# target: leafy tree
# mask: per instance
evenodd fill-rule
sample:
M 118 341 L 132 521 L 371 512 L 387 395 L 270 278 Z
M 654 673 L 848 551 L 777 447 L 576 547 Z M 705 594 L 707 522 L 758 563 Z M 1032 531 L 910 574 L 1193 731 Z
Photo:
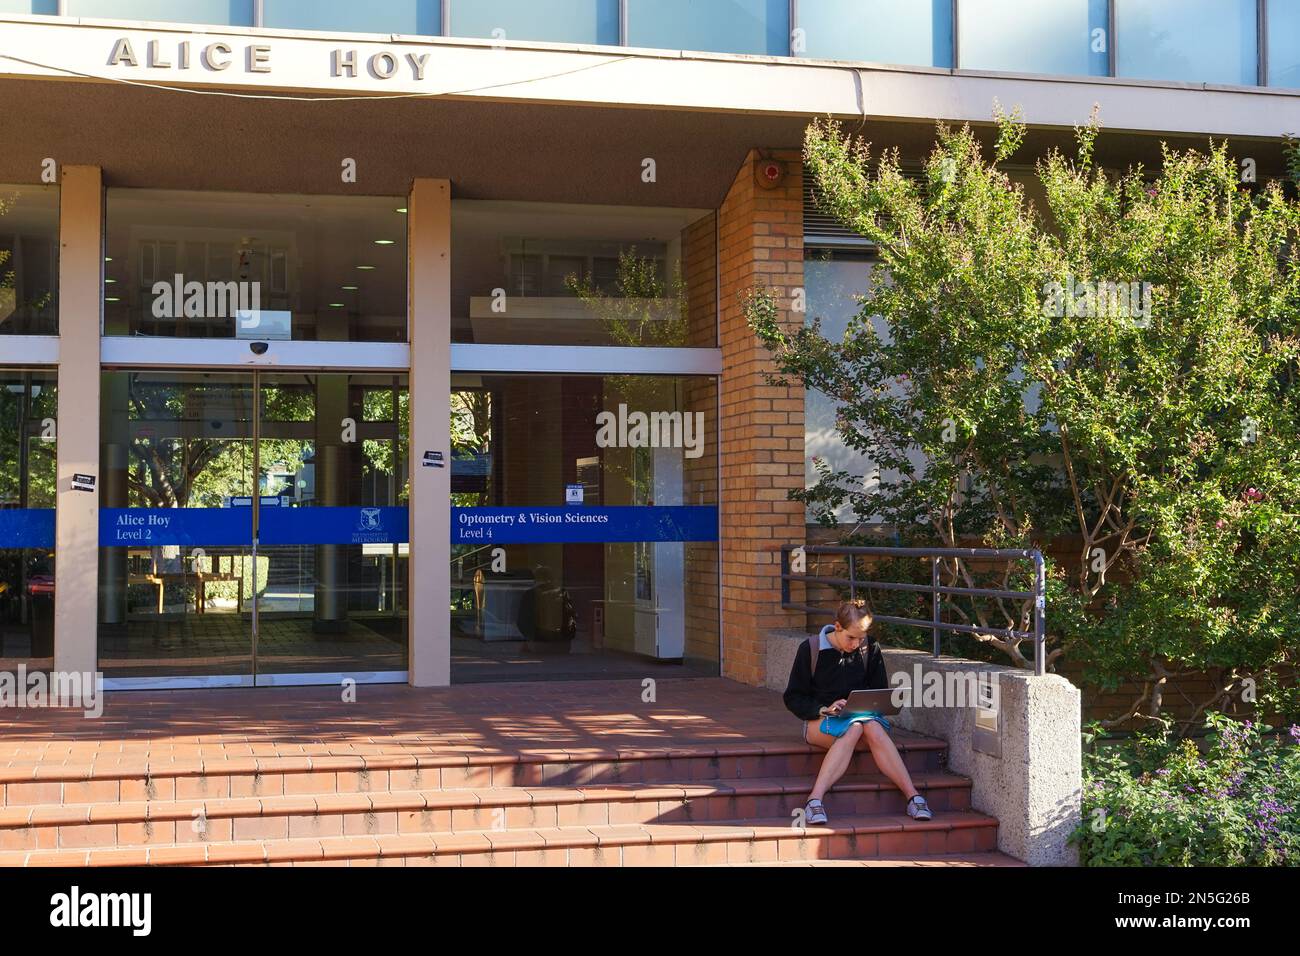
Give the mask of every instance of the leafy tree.
M 805 165 L 821 206 L 877 245 L 885 281 L 875 282 L 842 342 L 825 339 L 817 323 L 791 330 L 771 292 L 756 290 L 746 307 L 751 325 L 776 356 L 780 381 L 798 379 L 839 403 L 838 437 L 880 470 L 865 476 L 819 465 L 816 484 L 797 494 L 827 526 L 846 502 L 860 522 L 893 527 L 912 539 L 950 546 L 974 540 L 996 547 L 1041 547 L 1055 539 L 1073 543 L 1076 559 L 1050 568 L 1049 667 L 1065 653 L 1086 664 L 1086 679 L 1108 687 L 1136 679 L 1145 688 L 1127 715 L 1157 716 L 1170 677 L 1209 668 L 1219 679 L 1219 692 L 1196 708 L 1220 707 L 1249 680 L 1268 704 L 1293 709 L 1297 702 L 1280 678 L 1296 657 L 1297 596 L 1300 427 L 1294 380 L 1300 319 L 1299 208 L 1275 182 L 1248 193 L 1224 144 L 1182 154 L 1165 149 L 1160 170 L 1108 171 L 1093 162 L 1096 119 L 1077 132 L 1077 155 L 1050 154 L 1036 165 L 1045 200 L 1039 209 L 1000 167 L 1023 142 L 1024 125 L 1000 110 L 991 161 L 970 129 L 940 128 L 920 182 L 903 174 L 896 150 L 873 162 L 869 146 L 830 123 L 813 123 L 805 138 Z M 949 612 L 985 627 L 1029 629 L 1030 605 L 952 599 Z M 946 563 L 947 583 L 1028 582 L 1012 573 Z M 1019 640 L 984 634 L 980 642 L 1026 667 Z

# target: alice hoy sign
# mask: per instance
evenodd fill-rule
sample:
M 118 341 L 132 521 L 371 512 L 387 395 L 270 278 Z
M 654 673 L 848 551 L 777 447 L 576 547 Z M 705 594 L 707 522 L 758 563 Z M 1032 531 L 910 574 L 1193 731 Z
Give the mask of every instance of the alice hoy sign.
M 193 40 L 165 41 L 157 39 L 133 42 L 130 37 L 120 37 L 113 43 L 108 60 L 108 67 L 151 70 L 223 72 L 232 68 L 248 74 L 269 74 L 273 72 L 273 46 L 266 42 L 256 42 L 240 45 L 232 41 L 197 42 Z M 400 54 L 384 50 L 367 55 L 359 54 L 357 49 L 333 48 L 321 62 L 331 78 L 357 78 L 362 72 L 377 80 L 391 79 L 401 74 L 404 79 L 424 80 L 430 53 L 405 52 Z

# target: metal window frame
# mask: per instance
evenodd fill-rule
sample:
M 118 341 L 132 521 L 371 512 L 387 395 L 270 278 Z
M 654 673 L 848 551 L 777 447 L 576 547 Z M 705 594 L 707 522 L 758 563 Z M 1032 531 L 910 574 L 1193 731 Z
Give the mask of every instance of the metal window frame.
M 1268 56 L 1268 20 L 1269 0 L 1256 0 L 1257 86 L 1264 87 L 1269 87 Z
M 342 371 L 369 372 L 408 372 L 410 367 L 409 343 L 366 342 L 275 341 L 264 355 L 253 355 L 247 341 L 232 339 L 210 339 L 125 336 L 101 336 L 100 361 L 102 367 L 201 369 L 228 371 L 247 370 L 268 371 L 310 369 L 323 372 Z
M 723 369 L 721 348 L 624 347 L 620 346 L 568 346 L 554 345 L 451 343 L 451 372 L 500 373 L 694 375 L 721 376 Z

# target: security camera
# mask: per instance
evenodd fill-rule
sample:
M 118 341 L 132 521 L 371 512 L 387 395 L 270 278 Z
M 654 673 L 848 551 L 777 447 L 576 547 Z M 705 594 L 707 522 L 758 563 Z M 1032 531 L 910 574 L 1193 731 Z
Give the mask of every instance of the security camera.
M 263 355 L 269 350 L 269 343 L 262 341 L 255 341 L 250 343 L 249 347 L 252 352 L 257 355 Z

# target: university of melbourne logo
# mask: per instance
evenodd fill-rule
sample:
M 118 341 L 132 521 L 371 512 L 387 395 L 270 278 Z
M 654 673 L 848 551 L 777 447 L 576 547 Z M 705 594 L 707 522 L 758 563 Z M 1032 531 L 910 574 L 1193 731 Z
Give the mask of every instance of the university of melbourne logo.
M 387 539 L 384 527 L 382 508 L 360 508 L 357 524 L 352 536 L 352 543 L 385 543 Z

